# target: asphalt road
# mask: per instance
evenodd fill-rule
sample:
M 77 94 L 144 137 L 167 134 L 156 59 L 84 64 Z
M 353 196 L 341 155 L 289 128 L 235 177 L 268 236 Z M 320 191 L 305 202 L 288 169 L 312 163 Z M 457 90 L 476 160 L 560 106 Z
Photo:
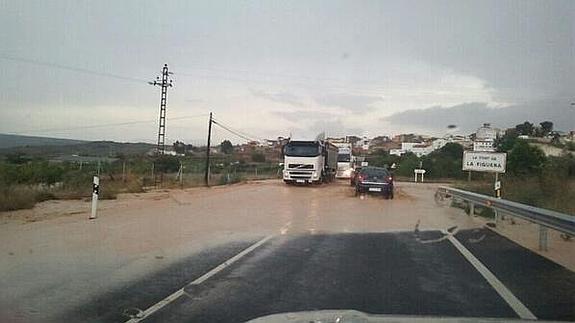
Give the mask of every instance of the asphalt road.
M 116 322 L 129 319 L 121 313 L 128 308 L 146 309 L 183 286 L 183 294 L 146 318 L 145 322 L 241 322 L 276 313 L 338 309 L 351 309 L 373 314 L 422 315 L 457 317 L 478 317 L 519 318 L 517 314 L 469 261 L 438 231 L 422 231 L 417 235 L 413 232 L 349 233 L 277 235 L 197 286 L 187 284 L 248 246 L 251 242 L 232 244 L 211 250 L 170 267 L 129 286 L 125 286 L 65 315 L 66 320 Z M 538 319 L 557 320 L 575 320 L 575 273 L 568 270 L 486 229 L 460 231 L 454 237 L 490 270 Z
M 434 197 L 437 184 L 397 183 L 395 199 L 385 200 L 376 196 L 356 197 L 347 182 L 307 187 L 287 186 L 277 180 L 224 187 L 161 191 L 129 195 L 114 201 L 104 201 L 98 220 L 87 220 L 88 213 L 77 213 L 76 207 L 90 208 L 88 202 L 59 201 L 46 204 L 43 209 L 54 215 L 35 222 L 8 221 L 0 226 L 0 322 L 238 322 L 278 313 L 324 310 L 354 310 L 366 313 L 450 317 L 494 317 L 503 318 L 530 317 L 542 319 L 575 320 L 575 273 L 483 227 L 485 219 L 465 215 L 461 210 L 436 204 Z M 543 255 L 562 255 L 557 262 L 569 258 L 573 243 L 551 240 L 550 250 Z M 528 248 L 535 234 L 520 234 Z M 514 225 L 511 232 L 522 233 L 526 226 Z M 447 236 L 442 232 L 451 227 L 458 227 Z M 68 209 L 67 216 L 57 216 Z

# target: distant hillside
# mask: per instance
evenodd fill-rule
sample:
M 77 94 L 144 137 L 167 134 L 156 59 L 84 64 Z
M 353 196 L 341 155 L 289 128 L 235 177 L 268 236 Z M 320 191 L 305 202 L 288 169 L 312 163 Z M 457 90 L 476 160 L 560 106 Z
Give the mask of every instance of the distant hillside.
M 8 134 L 0 134 L 0 149 L 6 148 L 26 146 L 37 146 L 68 145 L 73 144 L 84 143 L 88 141 L 45 137 L 31 136 L 14 135 Z
M 93 142 L 83 142 L 71 144 L 59 145 L 25 146 L 6 148 L 0 149 L 0 156 L 4 156 L 10 154 L 20 154 L 32 157 L 52 158 L 56 157 L 77 155 L 82 156 L 115 157 L 122 155 L 143 155 L 155 147 L 155 145 L 146 143 L 121 143 L 109 141 L 95 141 Z

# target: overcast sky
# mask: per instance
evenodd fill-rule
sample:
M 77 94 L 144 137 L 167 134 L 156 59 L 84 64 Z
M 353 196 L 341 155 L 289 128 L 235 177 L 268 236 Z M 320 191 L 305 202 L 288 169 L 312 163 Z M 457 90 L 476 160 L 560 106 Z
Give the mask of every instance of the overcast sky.
M 499 127 L 512 126 L 527 119 L 536 123 L 551 119 L 560 130 L 575 129 L 575 69 L 575 1 L 288 1 L 0 1 L 0 132 L 95 140 L 156 141 L 159 89 L 145 83 L 158 75 L 164 62 L 173 70 L 174 87 L 168 91 L 167 141 L 178 139 L 197 144 L 204 143 L 209 110 L 221 122 L 252 137 L 261 138 L 292 135 L 300 137 L 312 136 L 324 130 L 329 135 L 357 134 L 370 136 L 414 132 L 442 135 L 449 124 L 456 124 L 464 134 L 487 121 Z M 216 128 L 216 140 L 227 138 L 239 143 L 243 140 Z M 116 123 L 124 125 L 96 127 Z

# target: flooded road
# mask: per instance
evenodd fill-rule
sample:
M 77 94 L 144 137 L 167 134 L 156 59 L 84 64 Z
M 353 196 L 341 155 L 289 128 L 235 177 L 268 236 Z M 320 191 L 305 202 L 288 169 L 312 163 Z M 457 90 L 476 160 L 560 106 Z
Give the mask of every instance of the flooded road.
M 223 187 L 189 189 L 126 195 L 115 201 L 104 201 L 97 221 L 87 221 L 89 206 L 84 213 L 76 211 L 81 204 L 72 204 L 74 212 L 66 213 L 66 204 L 58 204 L 59 213 L 31 223 L 25 223 L 13 217 L 0 226 L 0 311 L 2 318 L 23 321 L 59 321 L 64 320 L 116 322 L 141 317 L 143 312 L 152 307 L 146 319 L 154 321 L 239 321 L 279 312 L 318 309 L 348 308 L 377 313 L 394 313 L 428 315 L 518 317 L 517 312 L 446 238 L 442 231 L 456 226 L 460 234 L 467 232 L 492 237 L 474 230 L 483 227 L 484 220 L 466 216 L 459 210 L 435 205 L 434 194 L 437 184 L 397 183 L 396 199 L 388 200 L 375 196 L 355 197 L 347 182 L 305 187 L 288 186 L 278 181 L 266 181 Z M 552 266 L 542 265 L 545 271 L 554 272 L 568 286 L 575 283 L 569 270 L 558 271 L 551 262 L 513 244 L 509 250 L 524 250 L 529 265 L 550 262 Z M 563 308 L 575 309 L 573 293 L 563 290 L 555 298 Z M 572 311 L 558 311 L 554 317 L 535 307 L 532 314 L 556 319 L 575 318 Z M 503 269 L 504 276 L 521 266 L 517 262 Z M 213 303 L 228 302 L 229 313 Z M 159 302 L 174 294 L 168 303 L 158 307 Z M 417 223 L 422 236 L 414 236 Z M 422 243 L 427 238 L 438 242 Z M 257 247 L 242 253 L 259 242 Z

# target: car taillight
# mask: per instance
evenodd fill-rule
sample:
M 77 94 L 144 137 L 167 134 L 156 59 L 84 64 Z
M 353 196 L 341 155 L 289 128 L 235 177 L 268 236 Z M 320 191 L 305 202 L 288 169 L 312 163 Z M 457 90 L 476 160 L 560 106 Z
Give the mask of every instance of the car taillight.
M 391 183 L 392 181 L 393 183 L 393 177 L 389 176 L 387 179 L 387 181 Z

